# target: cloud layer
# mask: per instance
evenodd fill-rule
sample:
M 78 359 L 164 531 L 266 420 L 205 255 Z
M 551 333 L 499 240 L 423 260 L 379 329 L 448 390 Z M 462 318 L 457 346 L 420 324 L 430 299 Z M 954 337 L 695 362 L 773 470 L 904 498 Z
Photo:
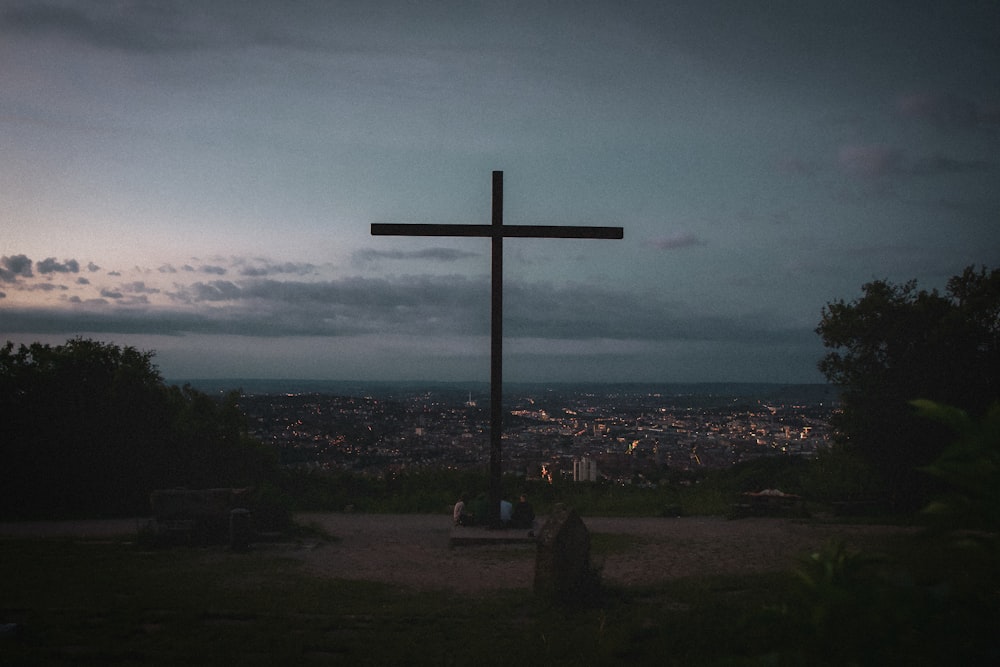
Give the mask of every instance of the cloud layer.
M 221 273 L 234 273 L 233 278 L 197 279 L 205 271 L 157 272 L 172 279 L 168 287 L 159 287 L 142 280 L 122 280 L 105 286 L 75 283 L 66 285 L 49 282 L 54 274 L 71 273 L 81 262 L 44 260 L 45 271 L 31 272 L 32 260 L 20 255 L 1 259 L 9 284 L 27 293 L 43 289 L 74 293 L 49 306 L 9 307 L 4 310 L 4 330 L 11 333 L 73 334 L 79 332 L 180 335 L 193 334 L 227 334 L 265 338 L 384 336 L 479 337 L 489 335 L 490 286 L 487 278 L 472 279 L 459 275 L 409 275 L 393 278 L 356 276 L 325 280 L 271 279 L 264 267 L 278 268 L 277 273 L 299 274 L 305 266 L 259 262 L 249 271 L 243 259 L 231 262 L 236 271 L 220 266 Z M 515 339 L 657 341 L 716 341 L 777 344 L 793 341 L 798 344 L 812 337 L 811 331 L 768 326 L 769 318 L 763 315 L 722 317 L 688 310 L 655 294 L 643 294 L 585 284 L 561 284 L 511 279 L 505 284 L 505 336 Z M 409 253 L 383 253 L 388 257 L 406 261 Z M 196 279 L 182 284 L 176 280 L 177 275 L 190 275 Z

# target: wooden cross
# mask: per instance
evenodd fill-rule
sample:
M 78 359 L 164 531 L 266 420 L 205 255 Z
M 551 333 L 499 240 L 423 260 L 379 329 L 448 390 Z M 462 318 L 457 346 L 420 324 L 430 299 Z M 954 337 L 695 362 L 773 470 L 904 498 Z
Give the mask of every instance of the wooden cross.
M 491 238 L 492 248 L 491 303 L 491 335 L 490 432 L 491 437 L 490 458 L 490 524 L 499 524 L 499 507 L 501 496 L 502 461 L 501 454 L 502 419 L 502 297 L 503 275 L 503 237 L 530 238 L 564 238 L 623 239 L 623 227 L 503 225 L 503 171 L 493 171 L 492 176 L 492 224 L 371 224 L 371 235 L 486 237 Z

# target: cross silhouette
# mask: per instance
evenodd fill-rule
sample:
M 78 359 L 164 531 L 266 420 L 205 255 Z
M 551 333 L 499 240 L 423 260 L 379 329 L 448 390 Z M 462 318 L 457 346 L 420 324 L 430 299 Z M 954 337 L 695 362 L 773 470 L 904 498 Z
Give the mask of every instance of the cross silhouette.
M 501 451 L 502 429 L 502 306 L 503 266 L 503 237 L 533 238 L 623 239 L 623 227 L 528 225 L 503 225 L 503 171 L 492 171 L 492 221 L 490 225 L 470 224 L 371 224 L 371 235 L 485 237 L 491 238 L 492 252 L 491 287 L 491 358 L 490 409 L 490 475 L 489 502 L 490 524 L 499 524 L 499 507 L 501 495 L 502 458 Z

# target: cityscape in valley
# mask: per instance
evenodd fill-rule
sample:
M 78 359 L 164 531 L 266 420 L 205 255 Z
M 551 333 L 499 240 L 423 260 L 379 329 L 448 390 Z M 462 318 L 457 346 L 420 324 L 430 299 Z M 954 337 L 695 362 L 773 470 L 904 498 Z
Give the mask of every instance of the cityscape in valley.
M 666 469 L 685 471 L 725 467 L 747 460 L 770 456 L 810 457 L 831 442 L 830 417 L 838 407 L 836 390 L 828 385 L 704 384 L 660 386 L 634 385 L 528 385 L 507 386 L 504 397 L 503 472 L 527 477 L 645 484 L 649 473 Z M 342 470 L 378 475 L 389 472 L 425 468 L 473 469 L 486 466 L 489 458 L 489 393 L 482 385 L 455 384 L 407 385 L 242 380 L 227 387 L 241 386 L 240 405 L 247 415 L 251 435 L 278 448 L 283 464 L 313 469 Z M 227 385 L 216 381 L 190 381 L 199 389 L 220 391 Z

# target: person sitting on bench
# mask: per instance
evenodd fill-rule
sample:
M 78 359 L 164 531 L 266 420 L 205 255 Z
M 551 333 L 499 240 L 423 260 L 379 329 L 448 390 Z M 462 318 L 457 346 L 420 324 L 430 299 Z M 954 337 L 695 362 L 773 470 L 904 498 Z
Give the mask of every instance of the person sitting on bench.
M 511 517 L 511 526 L 515 528 L 533 528 L 535 516 L 532 505 L 528 502 L 525 494 L 522 494 L 518 503 L 514 506 Z
M 453 517 L 454 525 L 459 526 L 470 526 L 474 524 L 474 519 L 472 514 L 467 512 L 466 509 L 467 494 L 463 494 L 455 504 L 453 510 Z

